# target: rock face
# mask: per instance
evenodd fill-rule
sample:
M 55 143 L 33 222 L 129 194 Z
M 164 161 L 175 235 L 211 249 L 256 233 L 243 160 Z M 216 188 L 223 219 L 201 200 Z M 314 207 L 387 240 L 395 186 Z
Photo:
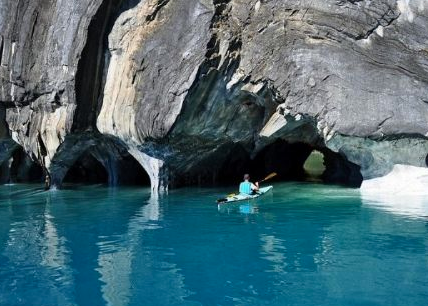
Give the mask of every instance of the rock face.
M 84 156 L 95 158 L 106 170 L 110 184 L 118 184 L 126 174 L 131 159 L 135 159 L 149 176 L 153 190 L 201 182 L 236 180 L 245 170 L 259 175 L 277 170 L 283 178 L 299 177 L 306 158 L 315 149 L 323 153 L 326 165 L 325 180 L 359 186 L 361 180 L 386 175 L 396 163 L 424 167 L 428 149 L 428 85 L 428 3 L 424 0 L 409 1 L 401 0 L 317 0 L 290 1 L 282 0 L 86 0 L 76 1 L 54 0 L 0 0 L 0 162 L 7 163 L 19 145 L 34 162 L 42 166 L 53 185 L 61 185 L 69 170 Z

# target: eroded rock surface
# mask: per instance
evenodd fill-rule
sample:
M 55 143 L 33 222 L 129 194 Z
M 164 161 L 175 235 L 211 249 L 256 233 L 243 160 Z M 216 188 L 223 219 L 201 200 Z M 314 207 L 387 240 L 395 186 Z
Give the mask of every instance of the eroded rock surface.
M 377 1 L 317 0 L 288 1 L 280 0 L 84 0 L 80 1 L 46 0 L 0 0 L 0 97 L 3 114 L 0 118 L 0 157 L 5 161 L 16 142 L 50 174 L 52 184 L 60 185 L 67 172 L 81 156 L 90 152 L 107 170 L 110 184 L 119 182 L 121 161 L 133 156 L 149 175 L 153 190 L 210 180 L 214 182 L 229 175 L 231 167 L 237 173 L 250 169 L 260 173 L 275 168 L 283 169 L 282 176 L 303 167 L 304 159 L 314 148 L 324 153 L 327 161 L 326 180 L 358 186 L 361 179 L 386 175 L 396 163 L 423 166 L 428 152 L 428 31 L 428 1 L 381 0 Z M 266 163 L 263 158 L 276 160 Z

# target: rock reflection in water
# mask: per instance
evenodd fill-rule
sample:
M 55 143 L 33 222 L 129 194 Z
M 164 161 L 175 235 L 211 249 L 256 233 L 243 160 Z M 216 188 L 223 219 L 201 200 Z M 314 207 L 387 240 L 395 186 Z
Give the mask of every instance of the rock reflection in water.
M 167 305 L 171 301 L 187 295 L 184 289 L 184 278 L 175 264 L 161 261 L 161 259 L 165 254 L 174 255 L 174 250 L 170 248 L 164 250 L 146 249 L 145 242 L 148 231 L 161 230 L 162 213 L 159 202 L 159 195 L 153 193 L 146 205 L 140 208 L 133 217 L 129 220 L 127 233 L 117 236 L 113 242 L 110 237 L 98 237 L 109 239 L 98 243 L 100 251 L 98 258 L 98 271 L 101 275 L 100 280 L 104 283 L 101 287 L 102 295 L 107 304 L 121 306 L 132 304 L 138 304 L 138 301 L 150 300 L 150 304 Z M 149 287 L 154 285 L 158 288 L 164 288 L 163 293 L 153 296 Z
M 34 298 L 31 302 L 38 306 L 44 303 L 48 305 L 74 305 L 70 298 L 72 295 L 74 279 L 70 265 L 70 253 L 66 246 L 66 238 L 58 234 L 57 225 L 54 217 L 51 212 L 54 200 L 51 193 L 38 193 L 32 203 L 23 207 L 11 207 L 9 218 L 15 221 L 10 224 L 7 242 L 1 255 L 7 263 L 1 270 L 0 278 L 14 279 L 13 281 L 3 284 L 0 296 L 0 301 L 6 301 L 19 304 L 22 299 L 17 293 L 24 291 L 28 293 L 34 292 Z
M 398 195 L 384 194 L 380 193 L 376 195 L 372 194 L 366 194 L 362 193 L 362 199 L 363 205 L 386 211 L 398 215 L 413 218 L 423 218 L 428 220 L 428 199 L 426 196 L 416 195 Z

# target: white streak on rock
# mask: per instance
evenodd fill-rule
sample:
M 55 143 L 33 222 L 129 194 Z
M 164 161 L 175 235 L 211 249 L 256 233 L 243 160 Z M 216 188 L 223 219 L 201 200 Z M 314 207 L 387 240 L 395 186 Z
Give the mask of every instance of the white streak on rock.
M 270 119 L 266 124 L 260 133 L 260 136 L 265 137 L 269 137 L 280 130 L 281 129 L 287 124 L 287 121 L 284 115 L 278 113 L 274 113 Z
M 264 83 L 256 83 L 258 84 L 247 83 L 249 84 L 245 84 L 241 89 L 242 91 L 246 91 L 254 94 L 258 94 L 263 88 L 264 87 Z
M 239 70 L 235 73 L 234 73 L 231 79 L 226 86 L 227 90 L 229 90 L 235 85 L 241 81 L 245 76 L 245 74 L 241 71 Z
M 358 40 L 357 43 L 360 47 L 367 48 L 365 47 L 370 47 L 372 42 L 371 41 L 371 36 L 367 37 L 369 38 Z
M 15 98 L 15 85 L 13 81 L 13 70 L 11 67 L 10 72 L 9 79 L 11 83 L 11 90 L 10 95 L 12 100 L 16 99 Z M 11 53 L 9 61 L 12 62 L 15 54 L 16 48 L 16 42 L 13 42 L 11 45 Z
M 384 35 L 384 27 L 382 26 L 378 26 L 375 31 L 380 37 L 383 37 Z
M 149 176 L 150 177 L 152 193 L 156 194 L 160 191 L 167 191 L 168 185 L 167 187 L 167 182 L 164 181 L 168 179 L 164 175 L 165 170 L 165 166 L 163 161 L 150 156 L 134 148 L 130 148 L 129 152 L 141 165 Z
M 261 3 L 262 2 L 258 1 L 257 2 L 255 5 L 255 10 L 256 12 L 260 9 Z
M 411 5 L 410 0 L 398 0 L 397 2 L 397 6 L 401 13 L 399 20 L 404 20 L 409 22 L 413 22 L 414 18 L 414 14 L 411 8 Z

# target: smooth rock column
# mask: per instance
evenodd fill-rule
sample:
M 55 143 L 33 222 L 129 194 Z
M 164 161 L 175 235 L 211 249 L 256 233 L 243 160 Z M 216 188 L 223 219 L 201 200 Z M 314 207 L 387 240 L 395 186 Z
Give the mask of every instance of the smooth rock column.
M 130 148 L 129 152 L 141 165 L 145 170 L 150 177 L 152 193 L 156 194 L 159 192 L 163 193 L 168 191 L 168 182 L 169 178 L 167 166 L 166 166 L 164 161 L 150 156 L 142 152 L 135 148 Z

